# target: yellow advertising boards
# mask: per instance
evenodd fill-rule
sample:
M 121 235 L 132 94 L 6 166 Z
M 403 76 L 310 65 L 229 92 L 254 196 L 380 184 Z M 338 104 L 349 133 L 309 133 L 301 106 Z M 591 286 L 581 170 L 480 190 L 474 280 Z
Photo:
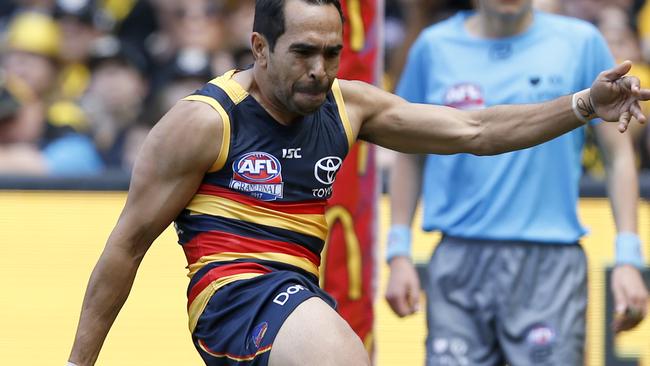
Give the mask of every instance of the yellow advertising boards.
M 124 203 L 124 192 L 76 192 L 0 191 L 0 290 L 0 365 L 64 365 L 72 342 L 87 280 Z M 97 365 L 185 365 L 202 365 L 191 343 L 187 326 L 185 294 L 187 281 L 184 256 L 172 229 L 168 228 L 152 247 L 143 262 L 130 295 L 106 341 Z M 581 215 L 592 234 L 583 242 L 590 261 L 590 289 L 588 343 L 588 365 L 604 366 L 604 293 L 604 268 L 611 263 L 614 232 L 607 201 L 602 199 L 586 199 L 581 202 Z M 423 365 L 424 313 L 405 320 L 397 319 L 390 311 L 383 300 L 386 267 L 382 263 L 378 282 L 376 335 L 377 347 L 377 366 Z M 641 360 L 641 365 L 650 366 L 650 321 L 638 329 L 617 339 L 618 354 L 633 355 Z M 426 261 L 436 235 L 416 234 L 416 259 Z M 640 228 L 646 249 L 650 240 L 650 206 L 644 203 L 640 210 Z M 388 222 L 387 198 L 382 198 L 380 209 L 380 248 Z

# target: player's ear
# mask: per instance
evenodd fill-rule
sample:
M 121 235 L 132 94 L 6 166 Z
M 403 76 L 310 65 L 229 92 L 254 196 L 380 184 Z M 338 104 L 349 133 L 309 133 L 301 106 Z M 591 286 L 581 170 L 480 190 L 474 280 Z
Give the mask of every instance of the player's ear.
M 257 32 L 253 32 L 251 36 L 251 46 L 254 59 L 256 64 L 265 68 L 267 64 L 268 55 L 269 51 L 268 42 L 264 36 Z

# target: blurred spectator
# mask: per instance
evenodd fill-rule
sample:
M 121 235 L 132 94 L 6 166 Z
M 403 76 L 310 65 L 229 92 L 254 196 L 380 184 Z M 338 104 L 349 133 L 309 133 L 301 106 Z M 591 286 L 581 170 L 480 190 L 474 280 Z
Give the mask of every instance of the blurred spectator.
M 606 6 L 600 10 L 597 20 L 598 27 L 608 44 L 615 58 L 619 61 L 629 60 L 633 62 L 633 66 L 630 74 L 638 77 L 641 81 L 641 85 L 650 85 L 650 68 L 643 58 L 638 37 L 634 31 L 631 24 L 631 20 L 627 12 L 622 8 L 618 6 Z M 630 131 L 631 135 L 638 143 L 638 150 L 642 166 L 648 166 L 648 151 L 650 151 L 650 141 L 646 126 L 635 123 L 633 128 Z M 650 104 L 644 101 L 641 105 L 645 113 L 650 112 Z
M 646 63 L 650 63 L 650 1 L 646 1 L 641 9 L 638 14 L 637 20 L 638 28 L 638 32 L 640 39 L 640 44 L 643 58 Z
M 156 121 L 179 100 L 199 89 L 215 75 L 212 71 L 210 56 L 207 52 L 199 49 L 183 49 L 174 58 L 172 62 L 162 71 L 163 82 L 161 87 L 156 90 L 153 98 L 155 110 L 149 120 Z
M 27 11 L 34 11 L 46 13 L 50 13 L 54 5 L 54 0 L 15 0 L 14 2 L 18 8 Z
M 647 77 L 647 68 L 643 60 L 637 35 L 631 26 L 631 22 L 627 12 L 622 8 L 618 6 L 607 6 L 601 9 L 596 20 L 599 29 L 605 38 L 615 58 L 619 61 L 629 60 L 634 63 L 634 68 L 631 73 L 638 76 L 642 77 L 642 86 L 644 81 L 650 81 Z
M 112 22 L 112 34 L 116 35 L 119 39 L 143 51 L 147 57 L 151 66 L 151 59 L 152 49 L 155 43 L 155 35 L 159 28 L 159 13 L 155 7 L 152 0 L 102 0 L 103 5 L 102 10 Z
M 185 0 L 187 1 L 159 2 L 159 10 L 163 27 L 158 46 L 158 59 L 168 60 L 182 48 L 198 48 L 212 53 L 221 49 L 224 43 L 224 36 L 225 12 L 227 8 L 225 0 Z
M 386 45 L 387 59 L 386 75 L 387 73 L 386 88 L 393 89 L 394 81 L 398 79 L 400 75 L 406 59 L 409 48 L 424 27 L 445 19 L 460 10 L 467 10 L 472 8 L 472 0 L 389 0 L 387 5 L 393 6 L 393 14 L 392 18 L 400 16 L 403 27 L 403 32 L 394 24 L 395 20 L 391 20 L 389 15 L 386 21 L 386 40 L 389 41 Z
M 81 96 L 87 87 L 90 77 L 90 73 L 86 65 L 89 55 L 91 46 L 96 39 L 101 36 L 102 30 L 110 27 L 109 21 L 97 7 L 95 0 L 56 0 L 54 15 L 58 21 L 62 35 L 62 40 L 60 50 L 60 59 L 63 64 L 59 93 L 62 98 L 77 98 Z
M 615 6 L 620 8 L 633 19 L 635 15 L 643 4 L 645 0 L 563 0 L 563 3 L 566 14 L 575 17 L 583 19 L 591 22 L 596 23 L 600 17 L 601 9 L 608 6 Z M 635 24 L 631 25 L 635 28 Z
M 60 42 L 60 33 L 55 21 L 45 14 L 30 12 L 24 12 L 17 15 L 9 25 L 6 46 L 2 63 L 6 76 L 3 80 L 4 95 L 16 102 L 12 113 L 7 112 L 0 128 L 0 172 L 14 174 L 69 175 L 92 174 L 99 172 L 103 167 L 91 140 L 73 130 L 71 126 L 53 124 L 48 121 L 47 110 L 58 73 L 58 63 L 57 58 Z
M 596 21 L 601 4 L 602 0 L 566 0 L 564 7 L 567 15 L 583 19 L 593 23 Z
M 0 31 L 4 32 L 10 20 L 17 8 L 15 1 L 7 0 L 9 1 L 0 1 Z
M 229 49 L 248 49 L 250 46 L 250 33 L 253 27 L 253 23 L 255 0 L 230 0 L 226 1 L 228 12 L 227 22 L 228 36 L 226 40 Z
M 41 98 L 49 97 L 55 84 L 58 73 L 58 65 L 57 58 L 60 46 L 60 32 L 56 23 L 48 15 L 32 12 L 25 12 L 16 16 L 9 25 L 6 48 L 3 59 L 3 66 L 7 73 L 22 80 Z
M 114 37 L 105 37 L 97 40 L 94 45 L 89 62 L 92 72 L 91 82 L 86 94 L 82 98 L 81 104 L 87 116 L 90 129 L 96 145 L 104 161 L 108 168 L 119 169 L 130 171 L 133 161 L 125 158 L 125 151 L 137 150 L 142 139 L 133 137 L 146 135 L 146 131 L 139 131 L 142 112 L 143 102 L 148 92 L 148 87 L 145 72 L 147 68 L 146 59 L 140 50 Z

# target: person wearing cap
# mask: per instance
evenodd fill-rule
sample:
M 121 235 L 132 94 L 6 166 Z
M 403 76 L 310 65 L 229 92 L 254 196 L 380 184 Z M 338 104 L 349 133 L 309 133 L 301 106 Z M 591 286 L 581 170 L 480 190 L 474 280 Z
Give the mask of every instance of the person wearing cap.
M 51 124 L 49 109 L 54 92 L 58 73 L 58 53 L 60 42 L 59 28 L 52 18 L 41 13 L 25 12 L 17 15 L 10 23 L 2 66 L 6 77 L 3 85 L 8 95 L 12 95 L 17 103 L 14 111 L 6 116 L 0 126 L 0 174 L 18 174 L 62 176 L 97 174 L 103 170 L 103 165 L 91 140 L 73 129 L 68 118 Z
M 73 130 L 70 126 L 58 125 L 48 122 L 46 114 L 45 102 L 33 91 L 27 83 L 16 77 L 9 75 L 0 83 L 0 98 L 1 114 L 0 123 L 0 174 L 46 176 L 71 176 L 92 175 L 100 173 L 103 169 L 103 165 L 97 153 L 91 140 Z
M 34 12 L 27 12 L 16 15 L 9 25 L 2 64 L 5 71 L 25 81 L 34 92 L 40 97 L 48 97 L 53 90 L 58 74 L 58 58 L 61 41 L 60 30 L 55 21 L 47 15 Z

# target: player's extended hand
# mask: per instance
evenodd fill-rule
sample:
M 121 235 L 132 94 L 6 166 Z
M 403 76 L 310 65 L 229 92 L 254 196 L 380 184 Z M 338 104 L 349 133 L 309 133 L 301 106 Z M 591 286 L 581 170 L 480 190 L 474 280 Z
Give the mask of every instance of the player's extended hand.
M 641 322 L 647 314 L 648 308 L 648 293 L 638 269 L 630 265 L 619 265 L 613 269 L 611 282 L 615 305 L 615 309 L 614 320 L 612 326 L 614 331 L 618 333 L 633 328 Z
M 640 123 L 646 123 L 646 117 L 643 113 L 639 104 L 640 100 L 650 100 L 650 89 L 640 89 L 640 80 L 636 77 L 627 75 L 632 65 L 631 61 L 625 61 L 611 69 L 601 72 L 593 83 L 590 90 L 590 99 L 584 98 L 579 98 L 576 106 L 580 114 L 587 118 L 596 116 L 601 118 L 606 121 L 614 122 L 618 122 L 618 128 L 620 132 L 624 132 L 627 128 L 632 117 L 636 118 Z
M 410 259 L 406 257 L 399 256 L 393 258 L 390 262 L 390 273 L 387 287 L 385 297 L 391 308 L 398 316 L 402 317 L 415 313 L 419 308 L 420 284 L 416 270 Z

